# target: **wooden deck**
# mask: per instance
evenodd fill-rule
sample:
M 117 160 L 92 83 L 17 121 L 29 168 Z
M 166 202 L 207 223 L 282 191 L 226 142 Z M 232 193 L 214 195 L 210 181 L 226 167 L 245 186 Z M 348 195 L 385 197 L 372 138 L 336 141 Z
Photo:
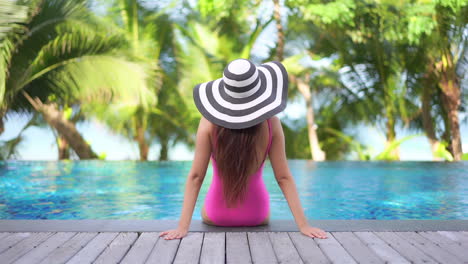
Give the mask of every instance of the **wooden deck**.
M 357 232 L 327 232 L 328 239 L 309 238 L 298 232 L 189 232 L 187 236 L 181 239 L 167 240 L 158 237 L 159 232 L 0 232 L 0 263 L 44 263 L 127 263 L 131 264 L 146 263 L 313 263 L 468 263 L 468 231 L 379 232 L 359 231 Z

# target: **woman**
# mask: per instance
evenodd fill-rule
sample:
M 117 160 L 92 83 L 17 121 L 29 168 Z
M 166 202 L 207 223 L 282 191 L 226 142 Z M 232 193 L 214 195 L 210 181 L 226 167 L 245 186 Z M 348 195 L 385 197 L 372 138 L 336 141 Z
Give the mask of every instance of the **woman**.
M 284 66 L 278 62 L 271 62 L 256 66 L 250 61 L 245 59 L 238 59 L 229 63 L 224 70 L 222 78 L 194 86 L 193 95 L 197 108 L 202 115 L 197 132 L 195 154 L 193 164 L 187 179 L 181 218 L 177 229 L 168 230 L 158 234 L 166 239 L 182 238 L 187 234 L 199 191 L 204 179 L 210 158 L 213 166 L 213 180 L 207 193 L 202 211 L 203 222 L 210 225 L 225 226 L 254 226 L 267 224 L 270 217 L 269 196 L 262 177 L 264 162 L 268 154 L 277 181 L 290 207 L 300 232 L 310 237 L 327 238 L 326 233 L 322 230 L 309 225 L 302 209 L 293 178 L 288 167 L 285 151 L 284 135 L 280 121 L 275 115 L 285 109 L 287 101 L 288 77 Z

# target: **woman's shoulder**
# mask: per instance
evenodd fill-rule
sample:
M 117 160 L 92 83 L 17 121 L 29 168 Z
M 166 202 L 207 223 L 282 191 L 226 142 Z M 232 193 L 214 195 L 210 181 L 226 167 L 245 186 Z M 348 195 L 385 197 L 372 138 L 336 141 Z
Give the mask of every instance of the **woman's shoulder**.
M 270 118 L 271 126 L 273 134 L 276 132 L 274 131 L 278 131 L 281 126 L 281 122 L 279 118 L 276 116 L 274 116 Z
M 205 118 L 206 117 L 201 116 L 200 123 L 201 124 L 199 124 L 201 128 L 205 128 L 209 129 L 213 127 L 215 125 L 212 122 Z
M 275 115 L 276 116 L 272 116 L 270 119 L 270 123 L 271 121 L 273 125 L 274 122 L 276 124 L 280 123 L 280 119 Z

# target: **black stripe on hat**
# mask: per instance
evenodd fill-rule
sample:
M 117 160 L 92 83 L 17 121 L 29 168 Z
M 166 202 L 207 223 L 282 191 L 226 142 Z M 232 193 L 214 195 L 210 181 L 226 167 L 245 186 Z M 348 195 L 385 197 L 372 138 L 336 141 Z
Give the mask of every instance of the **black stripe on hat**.
M 258 104 L 255 105 L 249 108 L 244 109 L 240 110 L 235 110 L 227 108 L 219 104 L 219 102 L 214 99 L 212 90 L 214 81 L 208 83 L 206 88 L 207 96 L 209 102 L 218 112 L 226 114 L 232 116 L 243 116 L 255 112 L 260 109 L 274 102 L 276 98 L 276 93 L 278 88 L 277 85 L 277 77 L 273 68 L 267 65 L 262 66 L 267 69 L 270 73 L 272 77 L 272 92 L 270 96 L 266 99 Z M 248 101 L 243 102 L 248 104 Z
M 224 87 L 232 92 L 239 93 L 246 92 L 250 90 L 256 86 L 260 80 L 260 76 L 257 76 L 257 79 L 252 82 L 251 84 L 244 87 L 241 87 L 231 86 L 227 84 L 223 81 Z
M 226 66 L 223 73 L 226 78 L 236 81 L 241 81 L 249 79 L 255 72 L 256 68 L 256 66 L 248 60 L 245 60 L 249 62 L 250 67 L 248 71 L 240 75 L 237 75 L 233 73 L 228 70 L 228 66 Z

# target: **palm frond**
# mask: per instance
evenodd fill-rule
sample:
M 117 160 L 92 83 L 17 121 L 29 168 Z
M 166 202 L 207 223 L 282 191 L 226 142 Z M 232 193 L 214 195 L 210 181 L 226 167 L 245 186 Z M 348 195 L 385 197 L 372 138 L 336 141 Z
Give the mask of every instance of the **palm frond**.
M 71 97 L 81 103 L 94 104 L 107 104 L 112 101 L 124 102 L 128 104 L 139 105 L 146 107 L 155 104 L 155 97 L 153 92 L 149 89 L 146 81 L 148 77 L 148 70 L 146 70 L 144 65 L 129 61 L 126 59 L 108 55 L 92 55 L 69 60 L 58 69 L 44 77 L 54 90 L 56 94 L 65 97 Z
M 0 160 L 4 160 L 14 158 L 19 158 L 19 148 L 24 139 L 23 133 L 29 128 L 33 126 L 42 126 L 44 122 L 40 116 L 40 115 L 36 113 L 30 119 L 26 124 L 19 132 L 17 136 L 8 140 L 2 141 L 0 141 Z
M 8 75 L 8 66 L 15 47 L 14 43 L 21 35 L 24 31 L 24 28 L 21 24 L 26 22 L 28 18 L 28 7 L 16 3 L 16 1 L 0 0 L 0 108 L 2 108 L 6 85 L 5 81 Z

